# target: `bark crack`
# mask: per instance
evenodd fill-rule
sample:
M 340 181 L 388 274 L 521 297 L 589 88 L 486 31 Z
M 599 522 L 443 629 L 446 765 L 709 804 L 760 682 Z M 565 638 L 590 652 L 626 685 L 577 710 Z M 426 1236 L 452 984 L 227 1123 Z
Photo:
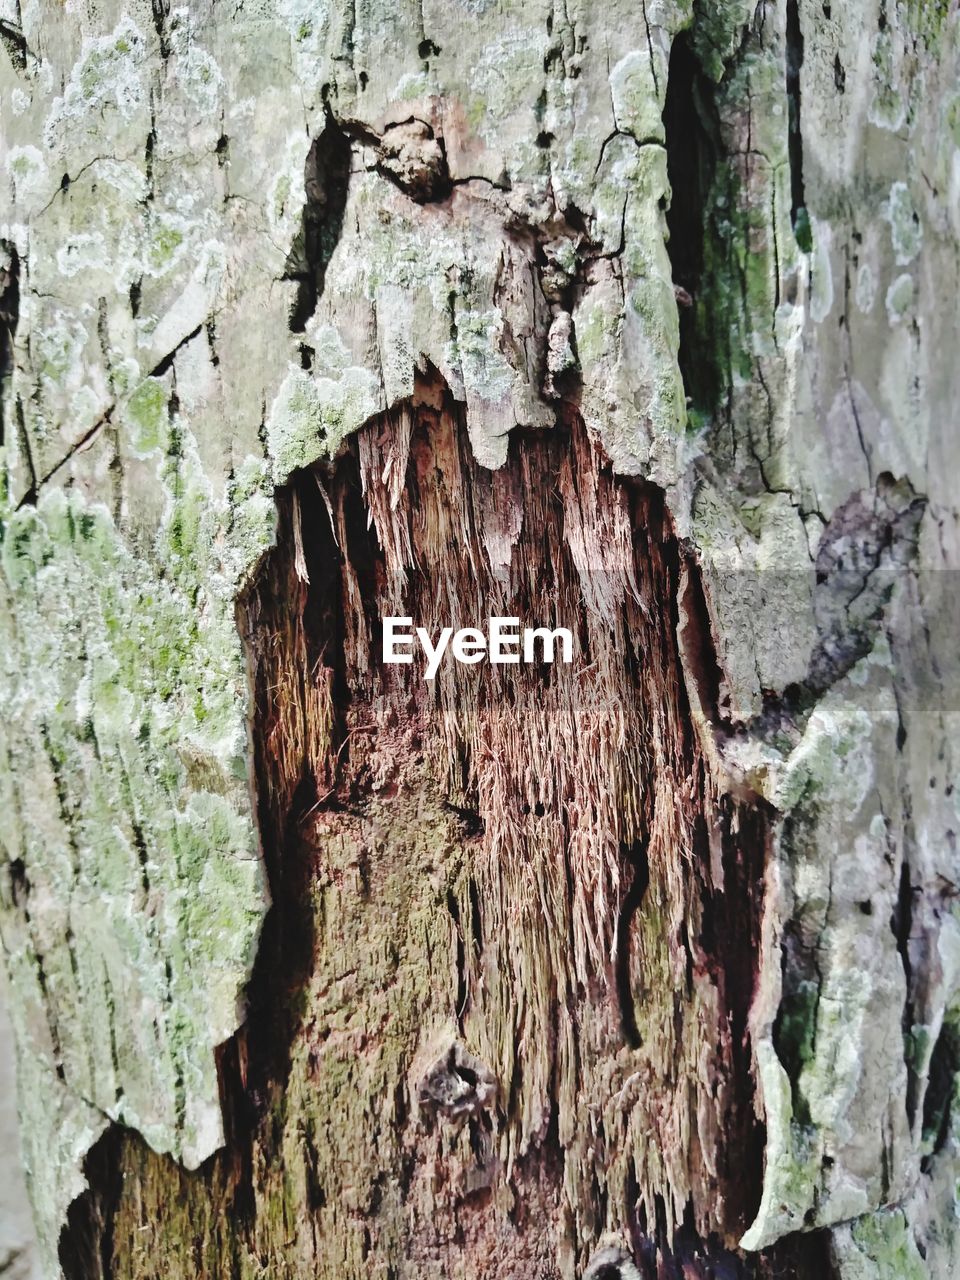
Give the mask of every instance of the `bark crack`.
M 13 378 L 14 362 L 14 346 L 20 311 L 20 264 L 18 252 L 12 242 L 0 239 L 0 449 L 4 444 L 7 416 Z

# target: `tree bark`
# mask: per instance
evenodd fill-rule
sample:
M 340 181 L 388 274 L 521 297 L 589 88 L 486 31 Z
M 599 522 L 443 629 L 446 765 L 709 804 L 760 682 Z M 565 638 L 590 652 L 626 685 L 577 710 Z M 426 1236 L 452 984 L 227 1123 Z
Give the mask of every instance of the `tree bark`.
M 163 5 L 83 10 L 22 3 L 0 18 L 4 172 L 11 203 L 0 228 L 0 628 L 0 924 L 16 1038 L 24 1160 L 46 1273 L 68 1277 L 656 1277 L 951 1277 L 958 1273 L 960 970 L 955 790 L 957 501 L 952 486 L 960 178 L 959 8 L 913 0 L 534 3 Z M 385 665 L 380 649 L 383 618 L 406 617 L 432 634 L 504 616 L 574 634 L 572 663 Z

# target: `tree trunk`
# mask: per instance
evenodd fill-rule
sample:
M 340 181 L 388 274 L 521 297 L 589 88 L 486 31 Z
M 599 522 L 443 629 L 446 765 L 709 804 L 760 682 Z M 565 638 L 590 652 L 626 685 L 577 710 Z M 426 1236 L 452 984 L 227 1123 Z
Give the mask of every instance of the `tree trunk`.
M 57 6 L 42 0 L 0 14 L 4 175 L 11 196 L 1 243 L 0 920 L 17 1048 L 24 1159 L 46 1273 L 70 1278 L 287 1277 L 894 1280 L 960 1274 L 960 935 L 955 779 L 958 502 L 950 485 L 960 229 L 960 18 L 955 0 L 737 0 L 619 3 L 321 3 Z M 380 648 L 387 616 L 437 633 L 502 618 L 572 633 L 572 662 L 386 664 Z

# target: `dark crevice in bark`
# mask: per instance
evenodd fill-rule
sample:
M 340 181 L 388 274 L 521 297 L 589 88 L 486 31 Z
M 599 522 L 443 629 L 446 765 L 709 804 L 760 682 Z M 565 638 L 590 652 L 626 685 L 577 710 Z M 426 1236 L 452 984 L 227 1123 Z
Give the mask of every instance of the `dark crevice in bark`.
M 198 324 L 195 328 L 183 337 L 172 350 L 166 353 L 149 371 L 147 376 L 155 378 L 162 378 L 174 367 L 174 363 L 179 352 L 190 342 L 198 336 L 203 328 L 203 324 Z
M 791 183 L 791 223 L 799 248 L 808 253 L 812 247 L 811 231 L 805 196 L 803 170 L 803 143 L 801 123 L 801 71 L 804 55 L 804 42 L 799 14 L 799 0 L 786 0 L 786 92 L 788 107 L 788 153 Z
M 18 506 L 36 504 L 39 488 L 39 479 L 34 461 L 30 438 L 27 428 L 22 400 L 18 396 L 14 408 L 14 416 L 18 439 L 26 464 L 30 479 L 29 483 Z
M 640 1049 L 642 1038 L 637 1022 L 631 966 L 631 940 L 634 917 L 642 905 L 649 883 L 649 869 L 646 850 L 642 842 L 638 842 L 621 853 L 626 865 L 633 868 L 632 880 L 621 905 L 617 930 L 617 949 L 615 967 L 616 984 L 622 1032 L 625 1041 L 631 1049 Z
M 65 1079 L 56 1004 L 48 979 L 38 933 L 34 926 L 30 905 L 31 887 L 28 870 L 22 858 L 16 858 L 7 865 L 12 905 L 19 910 L 33 956 L 33 960 L 38 987 L 40 991 L 55 1073 L 60 1081 Z
M 326 270 L 340 237 L 348 190 L 351 159 L 350 140 L 328 108 L 324 128 L 310 147 L 305 164 L 305 196 L 300 229 L 286 262 L 284 278 L 296 281 L 299 287 L 289 321 L 291 332 L 301 333 L 314 313 L 324 287 Z
M 65 466 L 78 454 L 89 448 L 111 420 L 116 406 L 112 404 L 93 424 L 56 464 L 41 476 L 37 476 L 31 465 L 31 470 L 34 477 L 33 483 L 17 504 L 17 509 L 36 504 L 40 490 Z
M 0 448 L 4 443 L 6 417 L 13 371 L 13 350 L 19 315 L 20 289 L 20 269 L 19 256 L 15 247 L 11 242 L 0 240 Z
M 695 1230 L 688 1207 L 684 1222 L 670 1238 L 660 1217 L 654 1238 L 636 1259 L 643 1280 L 834 1280 L 836 1273 L 830 1250 L 830 1232 L 824 1230 L 788 1235 L 775 1245 L 754 1254 L 745 1255 L 727 1247 L 715 1237 L 701 1238 Z
M 691 962 L 695 973 L 705 969 L 710 973 L 726 1008 L 733 1061 L 744 1065 L 751 1056 L 749 1017 L 758 977 L 766 861 L 773 816 L 764 803 L 752 807 L 737 805 L 725 796 L 715 812 L 703 815 L 696 824 L 694 854 L 703 881 L 701 931 L 691 942 Z M 755 1112 L 754 1082 L 750 1071 L 744 1070 L 732 1074 L 728 1104 L 724 1116 L 725 1138 L 718 1160 L 730 1216 L 747 1224 L 757 1212 L 763 1175 L 765 1129 Z M 715 861 L 710 852 L 711 841 L 719 842 L 722 850 L 722 883 L 714 885 L 707 869 Z
M 70 1205 L 59 1245 L 59 1260 L 65 1280 L 110 1280 L 115 1274 L 113 1264 L 113 1218 L 122 1190 L 122 1166 L 120 1156 L 123 1139 L 122 1129 L 112 1125 L 98 1140 L 87 1155 L 84 1166 L 90 1189 Z
M 678 627 L 682 640 L 685 671 L 694 684 L 703 712 L 712 724 L 718 723 L 721 712 L 720 702 L 723 676 L 713 640 L 710 617 L 701 574 L 693 554 L 688 554 L 686 561 L 685 587 L 679 600 Z
M 151 99 L 151 126 L 147 134 L 144 145 L 144 178 L 146 189 L 146 200 L 148 204 L 152 203 L 154 196 L 154 170 L 157 139 L 156 116 L 152 97 Z
M 22 72 L 26 70 L 28 53 L 33 57 L 28 45 L 21 26 L 5 18 L 0 18 L 0 39 L 6 51 L 12 65 L 16 70 Z
M 708 197 L 713 184 L 718 147 L 715 87 L 701 69 L 687 31 L 679 33 L 671 47 L 665 104 L 663 115 L 671 199 L 666 215 L 669 237 L 667 245 L 677 297 L 680 334 L 679 362 L 685 390 L 694 407 L 707 412 L 714 405 L 720 390 L 719 372 L 711 360 L 712 343 L 703 340 L 702 327 L 706 321 L 703 289 L 705 266 L 705 241 L 708 234 Z
M 960 1029 L 954 1015 L 949 1011 L 937 1039 L 931 1056 L 922 1117 L 922 1139 L 927 1152 L 922 1161 L 922 1172 L 929 1173 L 936 1155 L 944 1148 L 950 1129 L 952 1108 L 957 1078 L 960 1073 Z
M 17 509 L 36 504 L 40 490 L 76 456 L 91 446 L 102 432 L 111 424 L 118 404 L 112 403 L 53 466 L 41 476 L 37 476 L 31 462 L 32 483 L 17 504 Z M 161 378 L 174 369 L 177 354 L 202 331 L 204 325 L 200 325 L 183 337 L 174 348 L 163 356 L 148 372 L 148 377 Z M 174 384 L 168 399 L 168 413 L 173 429 L 176 434 L 175 419 L 180 405 Z M 25 430 L 22 430 L 25 450 L 29 458 L 28 442 Z
M 255 716 L 254 748 L 260 832 L 271 903 L 261 936 L 247 999 L 247 1027 L 256 1029 L 255 1037 L 242 1030 L 244 1061 L 242 1090 L 233 1091 L 254 1104 L 242 1118 L 249 1126 L 273 1089 L 285 1081 L 289 1067 L 289 1048 L 296 1029 L 298 997 L 311 973 L 316 926 L 311 903 L 313 864 L 300 832 L 304 817 L 320 799 L 320 784 L 306 755 L 291 763 L 270 751 L 271 739 L 285 734 L 286 698 L 297 698 L 304 707 L 308 682 L 319 677 L 329 691 L 330 734 L 341 732 L 337 710 L 343 700 L 343 672 L 338 663 L 342 630 L 339 612 L 341 559 L 322 503 L 293 502 L 293 494 L 315 486 L 311 476 L 299 472 L 278 496 L 279 515 L 278 544 L 283 548 L 237 608 L 248 654 L 257 653 L 262 636 L 273 636 L 280 647 L 272 662 L 261 658 L 253 667 Z M 297 541 L 302 547 L 307 583 L 300 578 L 294 559 Z M 276 682 L 286 677 L 293 683 L 278 688 Z
M 467 991 L 466 950 L 463 929 L 461 923 L 459 907 L 455 893 L 451 890 L 447 891 L 446 899 L 455 935 L 457 985 L 454 1001 L 455 1013 L 458 1023 L 462 1025 L 462 1015 L 466 1002 Z
M 895 939 L 903 970 L 905 983 L 905 997 L 901 1021 L 905 1047 L 912 1043 L 914 1018 L 913 985 L 913 967 L 910 952 L 910 945 L 913 920 L 913 890 L 911 882 L 910 867 L 905 847 L 901 868 L 897 899 L 890 921 L 890 927 Z M 917 1109 L 917 1096 L 919 1081 L 912 1055 L 906 1052 L 907 1078 L 906 1111 L 908 1123 L 912 1129 Z
M 153 23 L 158 38 L 161 57 L 165 60 L 170 56 L 171 48 L 167 24 L 170 10 L 170 0 L 151 0 Z
M 25 864 L 22 858 L 15 858 L 7 863 L 7 868 L 10 884 L 12 902 L 15 907 L 25 907 L 29 896 L 29 882 L 26 872 Z

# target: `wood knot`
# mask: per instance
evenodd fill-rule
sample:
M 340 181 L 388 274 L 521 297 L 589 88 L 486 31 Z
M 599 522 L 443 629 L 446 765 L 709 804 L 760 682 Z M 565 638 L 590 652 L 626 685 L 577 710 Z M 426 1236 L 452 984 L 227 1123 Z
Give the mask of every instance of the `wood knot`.
M 583 1274 L 583 1280 L 642 1280 L 641 1274 L 637 1268 L 630 1253 L 618 1246 L 606 1246 L 594 1253 L 587 1268 Z
M 451 185 L 442 139 L 436 136 L 432 127 L 424 121 L 412 119 L 389 127 L 384 132 L 378 146 L 378 168 L 382 174 L 400 188 L 416 202 L 421 204 L 444 199 L 449 194 Z
M 441 1115 L 447 1119 L 456 1120 L 465 1118 L 487 1108 L 495 1098 L 497 1090 L 496 1078 L 483 1062 L 455 1041 L 446 1050 L 427 1070 L 417 1085 L 417 1097 L 422 1113 L 432 1117 Z

